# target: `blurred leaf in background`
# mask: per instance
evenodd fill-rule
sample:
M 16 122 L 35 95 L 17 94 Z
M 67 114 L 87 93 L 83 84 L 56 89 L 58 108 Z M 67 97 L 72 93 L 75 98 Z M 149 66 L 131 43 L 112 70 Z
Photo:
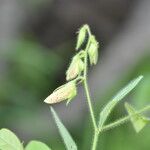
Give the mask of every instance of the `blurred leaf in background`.
M 38 44 L 34 41 L 25 39 L 20 39 L 22 40 L 17 41 L 11 49 L 5 53 L 1 54 L 0 56 L 4 59 L 7 66 L 5 70 L 5 75 L 0 77 L 0 113 L 1 122 L 2 122 L 0 126 L 3 126 L 7 121 L 7 125 L 9 120 L 10 119 L 6 118 L 11 116 L 15 113 L 15 114 L 19 114 L 26 110 L 28 108 L 30 108 L 30 110 L 41 102 L 41 99 L 50 93 L 51 88 L 52 88 L 56 85 L 58 76 L 56 75 L 62 66 L 63 65 L 61 57 L 59 56 L 54 52 Z
M 150 104 L 150 61 L 149 57 L 150 59 L 150 55 L 146 55 L 137 65 L 135 69 L 135 73 L 139 73 L 140 72 L 144 75 L 144 79 L 142 83 L 141 81 L 141 86 L 137 87 L 136 91 L 133 96 L 132 98 L 132 102 L 136 108 L 141 108 L 145 105 Z

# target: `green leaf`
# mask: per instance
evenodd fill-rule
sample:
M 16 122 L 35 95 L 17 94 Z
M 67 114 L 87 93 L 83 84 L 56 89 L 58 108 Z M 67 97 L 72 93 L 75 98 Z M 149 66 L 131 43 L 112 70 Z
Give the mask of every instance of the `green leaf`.
M 36 141 L 34 140 L 30 142 L 29 143 L 26 147 L 25 150 L 51 150 L 47 145 L 39 141 Z
M 65 144 L 67 150 L 77 150 L 77 146 L 73 139 L 72 138 L 70 134 L 60 120 L 55 111 L 51 106 L 51 111 L 54 118 L 57 126 L 59 130 L 61 136 Z
M 7 129 L 4 128 L 0 130 L 0 149 L 3 150 L 23 150 L 23 147 L 20 141 L 14 133 Z
M 131 117 L 131 121 L 135 130 L 137 133 L 140 132 L 149 121 L 149 119 L 145 117 L 140 114 L 138 114 L 134 108 L 130 105 L 127 103 L 125 103 L 125 107 L 128 113 Z
M 121 90 L 115 95 L 117 96 L 114 96 L 112 100 L 104 107 L 100 114 L 99 124 L 99 128 L 101 129 L 109 115 L 118 102 L 124 98 L 130 91 L 134 89 L 141 80 L 143 77 L 144 76 L 139 76 L 139 77 L 133 80 Z

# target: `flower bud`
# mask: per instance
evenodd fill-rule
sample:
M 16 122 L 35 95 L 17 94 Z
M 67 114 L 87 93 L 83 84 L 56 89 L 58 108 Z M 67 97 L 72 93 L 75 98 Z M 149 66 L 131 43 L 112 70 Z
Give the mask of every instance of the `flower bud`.
M 72 61 L 66 73 L 66 78 L 67 82 L 69 80 L 71 80 L 75 78 L 79 75 L 80 75 L 84 68 L 84 64 L 79 55 L 77 53 L 77 55 L 73 57 Z
M 98 59 L 98 49 L 99 45 L 94 36 L 92 36 L 91 39 L 91 43 L 88 50 L 89 60 L 90 58 L 90 64 L 93 65 L 94 64 L 95 65 L 97 63 Z
M 88 32 L 87 30 L 88 26 L 89 25 L 84 25 L 79 29 L 78 34 L 76 47 L 76 51 L 77 50 L 83 45 L 86 40 Z
M 72 99 L 76 96 L 77 92 L 76 86 L 75 82 L 71 82 L 67 83 L 59 87 L 55 90 L 54 91 L 52 94 L 47 97 L 44 101 L 45 103 L 52 104 L 60 102 L 66 100 L 70 101 Z

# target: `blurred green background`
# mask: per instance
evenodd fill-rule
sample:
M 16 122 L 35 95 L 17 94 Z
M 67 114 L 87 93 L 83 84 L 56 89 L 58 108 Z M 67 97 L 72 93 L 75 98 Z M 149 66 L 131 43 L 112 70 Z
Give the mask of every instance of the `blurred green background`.
M 53 149 L 60 150 L 65 149 L 49 110 L 49 107 L 43 103 L 43 100 L 57 87 L 65 82 L 65 72 L 72 56 L 75 52 L 76 32 L 81 25 L 86 23 L 90 25 L 92 31 L 100 42 L 100 55 L 99 63 L 94 67 L 89 70 L 89 75 L 92 95 L 95 99 L 94 104 L 97 115 L 103 106 L 117 91 L 132 79 L 141 74 L 145 76 L 140 85 L 124 100 L 128 101 L 138 109 L 150 103 L 150 28 L 149 30 L 150 20 L 149 1 L 127 0 L 97 0 L 93 1 L 65 0 L 30 0 L 25 1 L 11 0 L 2 0 L 0 3 L 0 127 L 8 128 L 15 132 L 25 144 L 32 139 L 40 140 L 50 145 Z M 82 88 L 79 86 L 79 96 L 66 108 L 64 103 L 54 105 L 58 113 L 78 144 L 79 149 L 85 150 L 89 149 L 92 138 L 91 129 L 91 124 L 86 106 L 86 102 L 80 102 L 85 101 Z M 142 150 L 149 150 L 150 146 L 150 124 L 138 134 L 135 133 L 130 123 L 129 123 L 101 135 L 98 149 L 103 150 Z M 116 119 L 126 114 L 124 107 L 124 102 L 121 102 L 113 112 L 108 122 Z M 149 113 L 145 114 L 150 117 Z

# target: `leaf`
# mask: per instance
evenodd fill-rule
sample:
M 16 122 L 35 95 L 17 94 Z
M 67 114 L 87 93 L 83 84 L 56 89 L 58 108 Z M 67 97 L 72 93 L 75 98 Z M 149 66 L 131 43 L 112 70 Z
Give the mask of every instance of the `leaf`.
M 0 130 L 0 149 L 3 150 L 23 150 L 23 147 L 20 141 L 14 133 L 7 129 L 4 128 Z
M 135 114 L 137 113 L 135 109 L 130 105 L 127 103 L 125 103 L 125 107 L 128 113 L 131 117 L 131 121 L 135 130 L 137 133 L 140 132 L 149 121 L 149 119 L 145 117 L 140 114 Z
M 25 150 L 51 150 L 47 145 L 39 141 L 36 141 L 34 140 L 30 142 L 29 143 L 26 147 Z
M 57 126 L 59 130 L 61 136 L 65 144 L 67 150 L 77 150 L 77 146 L 73 139 L 72 138 L 70 134 L 60 120 L 55 111 L 51 106 L 51 111 L 54 118 Z
M 104 107 L 100 114 L 99 124 L 99 128 L 103 128 L 102 127 L 104 124 L 107 118 L 111 112 L 118 102 L 124 98 L 130 91 L 134 89 L 141 80 L 143 77 L 144 76 L 139 76 L 139 77 L 133 80 L 121 90 L 115 95 L 117 96 L 114 96 L 112 100 Z

